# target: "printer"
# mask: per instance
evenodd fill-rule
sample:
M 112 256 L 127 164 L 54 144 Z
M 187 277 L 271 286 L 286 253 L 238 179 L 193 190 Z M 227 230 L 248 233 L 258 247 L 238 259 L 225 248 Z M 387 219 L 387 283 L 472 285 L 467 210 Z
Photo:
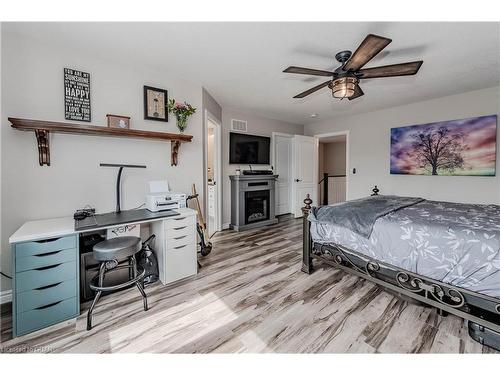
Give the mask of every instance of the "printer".
M 186 194 L 182 193 L 171 192 L 169 188 L 168 181 L 164 180 L 162 181 L 150 181 L 148 184 L 148 192 L 146 198 L 146 207 L 149 211 L 153 212 L 157 212 L 172 209 L 177 209 L 186 207 Z

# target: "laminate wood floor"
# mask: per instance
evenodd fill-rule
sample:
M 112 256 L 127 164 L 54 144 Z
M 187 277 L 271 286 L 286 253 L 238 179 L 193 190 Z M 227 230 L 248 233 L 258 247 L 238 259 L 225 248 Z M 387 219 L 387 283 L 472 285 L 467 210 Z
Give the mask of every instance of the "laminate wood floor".
M 33 335 L 11 340 L 10 314 L 4 311 L 1 332 L 3 352 L 42 352 L 101 353 L 136 352 L 184 353 L 229 353 L 252 352 L 303 353 L 491 353 L 496 352 L 470 339 L 462 319 L 453 316 L 441 317 L 433 309 L 404 302 L 367 281 L 327 266 L 317 266 L 312 276 L 301 272 L 302 221 L 284 217 L 278 224 L 260 229 L 242 232 L 224 231 L 213 238 L 214 250 L 208 257 L 200 259 L 203 267 L 197 276 L 166 287 L 158 283 L 146 289 L 150 310 L 145 313 L 142 309 L 142 301 L 135 288 L 103 298 L 96 307 L 93 320 L 95 326 L 90 332 L 86 331 L 86 307 L 76 321 Z

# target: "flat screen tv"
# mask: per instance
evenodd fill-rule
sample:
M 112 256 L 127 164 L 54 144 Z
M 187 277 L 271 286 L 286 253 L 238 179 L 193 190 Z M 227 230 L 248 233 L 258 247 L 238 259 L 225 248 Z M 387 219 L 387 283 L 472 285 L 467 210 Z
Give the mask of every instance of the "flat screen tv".
M 259 136 L 230 132 L 230 151 L 229 160 L 230 164 L 270 164 L 270 138 L 268 137 Z

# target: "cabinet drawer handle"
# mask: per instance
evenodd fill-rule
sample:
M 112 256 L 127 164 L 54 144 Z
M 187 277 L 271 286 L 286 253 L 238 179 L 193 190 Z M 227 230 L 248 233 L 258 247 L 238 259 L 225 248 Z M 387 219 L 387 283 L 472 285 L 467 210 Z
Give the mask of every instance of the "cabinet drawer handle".
M 174 238 L 175 240 L 179 240 L 184 238 L 188 236 L 185 235 L 183 236 Z
M 172 228 L 175 230 L 179 230 L 187 228 L 187 226 L 183 226 L 183 227 L 176 228 Z
M 174 248 L 174 249 L 178 249 L 186 247 L 188 245 L 183 245 L 175 247 Z
M 36 268 L 33 270 L 40 271 L 41 271 L 50 269 L 55 268 L 61 265 L 63 263 L 60 263 L 58 264 L 47 266 Z
M 44 243 L 53 242 L 58 240 L 61 238 L 50 238 L 52 239 L 48 239 L 35 241 L 33 242 L 40 243 Z
M 39 257 L 43 257 L 53 255 L 61 252 L 63 250 L 57 250 L 59 251 L 55 251 L 42 254 L 35 254 L 35 256 Z
M 174 220 L 178 221 L 181 220 L 185 220 L 186 218 L 187 217 L 184 217 L 180 218 L 175 218 Z
M 36 288 L 34 289 L 37 290 L 43 290 L 51 288 L 59 285 L 63 283 L 61 282 L 57 282 L 59 283 L 56 283 L 49 285 Z
M 57 305 L 63 301 L 59 301 L 54 303 L 53 303 L 43 306 L 36 308 L 34 309 L 37 310 L 43 310 L 54 306 Z

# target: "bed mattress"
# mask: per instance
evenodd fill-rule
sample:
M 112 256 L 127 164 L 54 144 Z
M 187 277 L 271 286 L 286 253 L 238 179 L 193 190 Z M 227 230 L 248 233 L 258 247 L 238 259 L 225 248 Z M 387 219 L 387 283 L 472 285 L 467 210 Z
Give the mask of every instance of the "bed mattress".
M 500 205 L 487 205 L 465 204 L 424 200 L 411 206 L 399 209 L 376 219 L 370 236 L 367 238 L 341 225 L 318 221 L 311 219 L 311 235 L 314 242 L 326 244 L 337 244 L 385 263 L 446 283 L 472 291 L 500 298 Z

